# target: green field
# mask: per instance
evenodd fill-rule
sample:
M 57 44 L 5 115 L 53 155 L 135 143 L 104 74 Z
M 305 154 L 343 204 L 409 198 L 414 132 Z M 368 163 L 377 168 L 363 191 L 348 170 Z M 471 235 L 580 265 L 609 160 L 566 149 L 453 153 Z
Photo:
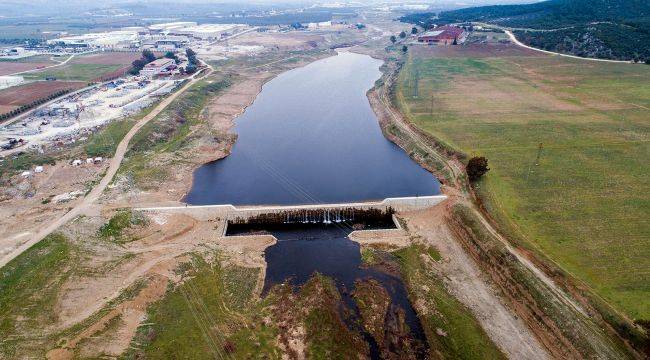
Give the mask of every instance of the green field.
M 265 358 L 279 358 L 278 351 L 274 341 L 277 331 L 274 327 L 265 325 L 259 317 L 263 315 L 261 309 L 262 303 L 255 303 L 253 294 L 259 271 L 253 268 L 231 267 L 225 268 L 218 264 L 210 265 L 197 255 L 192 261 L 184 265 L 178 271 L 188 278 L 183 284 L 169 290 L 165 297 L 148 308 L 148 318 L 139 329 L 125 358 L 167 359 L 172 358 L 210 359 L 219 358 L 251 358 L 261 354 Z
M 546 255 L 567 272 L 580 280 L 615 307 L 634 319 L 650 319 L 650 196 L 648 131 L 650 127 L 650 67 L 642 65 L 600 63 L 546 56 L 502 55 L 498 57 L 467 56 L 462 47 L 439 56 L 433 51 L 413 51 L 400 74 L 396 102 L 401 109 L 417 126 L 470 155 L 484 155 L 489 159 L 491 171 L 476 187 L 489 211 L 517 238 L 525 239 L 521 245 Z
M 89 81 L 118 70 L 125 65 L 113 64 L 82 64 L 70 63 L 68 64 L 36 72 L 24 74 L 25 79 L 34 80 L 41 80 L 52 76 L 58 80 L 77 81 Z

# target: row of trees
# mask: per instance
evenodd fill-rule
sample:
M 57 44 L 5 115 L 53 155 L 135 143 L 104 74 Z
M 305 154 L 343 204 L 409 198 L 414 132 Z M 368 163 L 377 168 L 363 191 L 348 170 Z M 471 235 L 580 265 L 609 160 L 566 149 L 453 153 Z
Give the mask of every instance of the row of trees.
M 189 74 L 196 72 L 198 65 L 198 60 L 196 56 L 196 52 L 194 52 L 191 48 L 187 48 L 186 50 L 186 54 L 188 62 L 188 64 L 186 67 L 185 72 Z
M 32 108 L 36 107 L 72 91 L 74 89 L 62 89 L 45 97 L 35 100 L 28 104 L 23 105 L 6 113 L 0 114 L 0 121 L 3 121 L 20 114 Z

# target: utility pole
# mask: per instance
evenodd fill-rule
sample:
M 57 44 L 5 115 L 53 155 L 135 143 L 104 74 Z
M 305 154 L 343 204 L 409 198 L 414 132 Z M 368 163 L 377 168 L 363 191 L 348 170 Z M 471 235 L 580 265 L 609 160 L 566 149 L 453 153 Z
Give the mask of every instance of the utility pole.
M 418 98 L 419 92 L 418 86 L 419 84 L 419 69 L 416 67 L 414 74 L 414 85 L 413 96 L 414 98 Z
M 535 162 L 535 166 L 539 166 L 539 164 L 541 157 L 543 149 L 543 143 L 540 142 L 539 145 L 537 154 Z

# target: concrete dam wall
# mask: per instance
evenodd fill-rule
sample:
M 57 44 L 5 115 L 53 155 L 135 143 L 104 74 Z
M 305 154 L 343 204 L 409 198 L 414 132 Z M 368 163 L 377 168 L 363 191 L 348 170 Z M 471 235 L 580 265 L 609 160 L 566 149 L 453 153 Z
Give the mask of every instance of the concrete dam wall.
M 356 216 L 373 216 L 382 213 L 387 213 L 419 210 L 437 205 L 446 199 L 446 195 L 436 195 L 433 196 L 387 198 L 379 202 L 366 202 L 331 204 L 321 204 L 278 206 L 247 206 L 219 205 L 178 206 L 162 207 L 152 207 L 134 208 L 138 211 L 166 213 L 180 213 L 189 215 L 201 220 L 213 219 L 219 217 L 231 223 L 246 223 L 252 220 L 258 222 L 262 221 L 275 223 L 282 222 L 288 223 L 295 222 L 333 222 L 351 220 Z

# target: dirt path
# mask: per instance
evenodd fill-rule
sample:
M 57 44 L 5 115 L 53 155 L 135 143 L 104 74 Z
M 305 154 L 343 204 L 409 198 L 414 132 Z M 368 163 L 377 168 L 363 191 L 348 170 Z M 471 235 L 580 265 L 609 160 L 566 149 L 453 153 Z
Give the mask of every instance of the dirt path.
M 66 64 L 76 56 L 85 54 L 87 53 L 80 53 L 78 54 L 74 54 L 70 55 L 67 59 L 61 62 L 55 64 L 40 68 L 22 71 L 14 73 L 8 75 L 6 76 L 11 76 L 23 74 L 40 71 L 46 70 L 52 68 L 61 66 Z
M 193 75 L 190 81 L 180 89 L 166 98 L 161 102 L 148 114 L 135 124 L 118 145 L 115 155 L 111 158 L 109 166 L 105 174 L 97 186 L 94 187 L 84 198 L 81 202 L 61 217 L 53 221 L 36 234 L 28 241 L 23 244 L 12 252 L 4 256 L 0 261 L 0 268 L 29 248 L 39 242 L 48 235 L 64 224 L 80 215 L 86 214 L 108 185 L 112 180 L 119 168 L 126 152 L 130 141 L 137 132 L 146 124 L 153 119 L 180 95 L 202 78 L 210 74 L 213 70 L 210 66 L 207 71 Z
M 445 286 L 450 293 L 471 310 L 473 314 L 493 342 L 511 359 L 549 359 L 548 353 L 535 336 L 528 328 L 525 323 L 503 304 L 496 291 L 489 285 L 481 271 L 470 256 L 466 253 L 445 222 L 445 218 L 450 202 L 426 210 L 404 214 L 403 218 L 407 221 L 409 229 L 427 243 L 433 245 L 440 253 L 443 258 L 442 262 L 432 265 L 444 275 Z

